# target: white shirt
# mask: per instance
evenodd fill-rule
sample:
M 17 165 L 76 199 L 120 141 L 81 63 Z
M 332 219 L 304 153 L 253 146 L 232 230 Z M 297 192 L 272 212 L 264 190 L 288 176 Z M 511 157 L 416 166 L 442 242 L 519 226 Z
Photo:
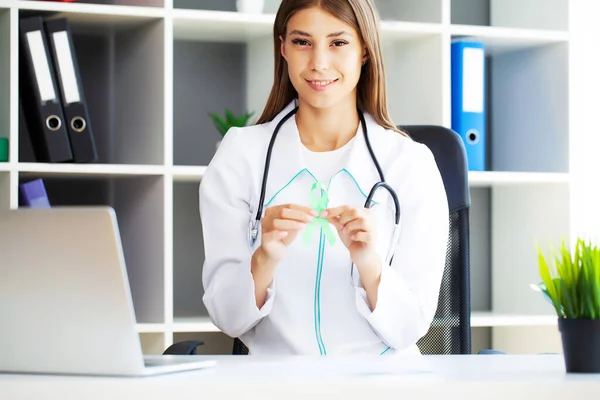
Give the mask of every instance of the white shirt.
M 304 229 L 287 249 L 285 258 L 278 264 L 264 306 L 257 308 L 250 265 L 253 253 L 260 245 L 260 231 L 256 242 L 250 240 L 250 230 L 255 219 L 261 192 L 267 149 L 276 125 L 295 106 L 292 101 L 270 123 L 233 129 L 227 133 L 201 180 L 199 205 L 203 229 L 205 254 L 203 269 L 204 303 L 212 321 L 221 331 L 232 337 L 238 337 L 249 347 L 251 354 L 386 354 L 419 354 L 416 343 L 430 328 L 437 306 L 440 286 L 445 264 L 449 224 L 448 204 L 442 180 L 431 152 L 426 146 L 396 132 L 382 128 L 368 113 L 364 115 L 372 148 L 385 174 L 386 181 L 397 193 L 401 206 L 400 234 L 394 242 L 394 205 L 385 189 L 377 191 L 372 208 L 379 238 L 376 249 L 381 258 L 382 267 L 376 309 L 371 309 L 357 271 L 346 249 L 332 226 L 334 242 L 328 242 L 327 228 L 319 227 L 310 235 L 310 230 Z M 264 199 L 264 208 L 289 203 L 311 205 L 311 187 L 319 179 L 328 179 L 329 207 L 344 205 L 364 207 L 365 198 L 379 178 L 361 130 L 345 150 L 345 160 L 333 161 L 322 169 L 315 166 L 313 158 L 305 159 L 294 115 L 283 124 L 274 143 Z M 393 263 L 389 265 L 384 258 L 391 247 L 394 251 Z M 330 176 L 342 163 L 344 168 Z
M 312 172 L 319 181 L 326 183 L 338 172 L 343 169 L 348 157 L 349 151 L 354 140 L 354 137 L 340 148 L 330 151 L 317 152 L 309 149 L 304 145 L 302 147 L 304 160 L 308 169 Z

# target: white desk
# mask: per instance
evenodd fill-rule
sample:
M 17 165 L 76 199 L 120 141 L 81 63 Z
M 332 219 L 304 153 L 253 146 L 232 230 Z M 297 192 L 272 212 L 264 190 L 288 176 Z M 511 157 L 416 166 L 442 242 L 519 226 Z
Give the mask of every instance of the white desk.
M 249 356 L 217 356 L 218 365 L 212 369 L 141 378 L 82 377 L 35 375 L 0 374 L 0 398 L 8 400 L 50 399 L 73 400 L 119 399 L 168 400 L 184 399 L 197 400 L 231 398 L 238 399 L 269 398 L 298 399 L 321 398 L 326 399 L 349 398 L 373 400 L 378 399 L 510 399 L 600 399 L 600 374 L 566 374 L 561 355 L 518 356 L 514 355 L 469 356 L 377 357 L 335 359 L 329 356 L 318 358 L 261 358 Z

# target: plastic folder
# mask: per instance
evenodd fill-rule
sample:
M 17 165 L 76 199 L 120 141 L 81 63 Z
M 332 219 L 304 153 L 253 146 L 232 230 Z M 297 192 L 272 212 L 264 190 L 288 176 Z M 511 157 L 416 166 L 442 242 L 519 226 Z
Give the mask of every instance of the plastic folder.
M 62 106 L 58 94 L 53 66 L 51 61 L 44 30 L 42 17 L 28 17 L 20 20 L 20 52 L 19 87 L 24 115 L 27 121 L 33 148 L 37 161 L 54 162 L 65 162 L 72 161 L 72 152 L 64 120 Z
M 486 171 L 486 130 L 485 120 L 486 114 L 485 91 L 485 51 L 484 44 L 476 41 L 460 40 L 451 43 L 451 75 L 452 97 L 452 129 L 460 135 L 465 145 L 469 170 L 478 171 Z
M 46 191 L 43 179 L 39 178 L 28 182 L 21 183 L 19 186 L 19 205 L 24 207 L 39 208 L 47 208 L 51 207 Z
M 56 73 L 63 111 L 65 116 L 66 128 L 69 136 L 74 162 L 95 162 L 98 158 L 96 146 L 93 134 L 86 100 L 84 96 L 79 69 L 69 23 L 66 18 L 44 20 L 45 29 L 54 66 Z

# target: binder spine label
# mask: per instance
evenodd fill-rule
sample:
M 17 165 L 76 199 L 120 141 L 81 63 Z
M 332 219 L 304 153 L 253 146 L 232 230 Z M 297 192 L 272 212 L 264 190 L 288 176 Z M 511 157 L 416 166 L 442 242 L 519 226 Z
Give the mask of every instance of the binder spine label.
M 48 63 L 49 56 L 46 52 L 42 37 L 42 31 L 31 31 L 26 34 L 37 83 L 41 98 L 43 102 L 56 100 L 56 95 L 51 76 L 50 67 Z
M 57 60 L 60 73 L 60 79 L 63 91 L 64 99 L 67 104 L 75 103 L 81 101 L 79 89 L 75 72 L 73 60 L 69 43 L 69 39 L 66 31 L 53 32 L 54 45 L 56 50 Z
M 462 106 L 463 112 L 483 113 L 484 109 L 484 50 L 481 48 L 470 48 L 468 47 L 463 49 L 463 102 Z

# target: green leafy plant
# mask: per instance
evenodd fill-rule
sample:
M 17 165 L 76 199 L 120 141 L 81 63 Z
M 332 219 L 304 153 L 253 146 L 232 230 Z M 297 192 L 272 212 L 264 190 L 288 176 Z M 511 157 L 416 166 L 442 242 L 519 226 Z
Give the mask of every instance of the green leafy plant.
M 546 259 L 538 247 L 538 257 L 539 271 L 542 281 L 538 286 L 552 304 L 559 318 L 600 319 L 600 249 L 595 245 L 578 237 L 573 253 L 568 249 L 563 241 L 557 252 L 553 249 L 551 258 Z
M 215 126 L 221 135 L 223 137 L 231 127 L 242 127 L 247 125 L 249 120 L 254 114 L 254 112 L 245 113 L 238 116 L 234 115 L 232 111 L 228 109 L 226 109 L 224 117 L 221 116 L 215 113 L 209 113 L 209 115 L 212 119 Z

